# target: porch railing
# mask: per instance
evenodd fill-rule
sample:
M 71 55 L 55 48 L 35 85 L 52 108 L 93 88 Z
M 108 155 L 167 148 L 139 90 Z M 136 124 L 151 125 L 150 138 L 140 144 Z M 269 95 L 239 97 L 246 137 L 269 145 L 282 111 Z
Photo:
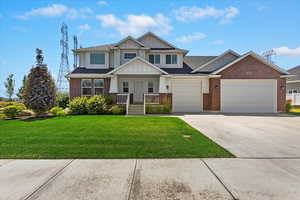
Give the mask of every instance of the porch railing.
M 130 102 L 130 95 L 129 93 L 125 93 L 123 94 L 117 94 L 117 104 L 125 104 L 126 106 L 126 114 L 128 114 L 128 110 Z
M 286 99 L 289 100 L 289 99 L 292 100 L 292 105 L 300 105 L 300 93 L 294 93 L 292 94 L 286 94 Z
M 160 98 L 159 94 L 150 93 L 146 93 L 145 95 L 144 93 L 144 114 L 146 114 L 146 105 L 149 104 L 159 104 L 160 100 Z

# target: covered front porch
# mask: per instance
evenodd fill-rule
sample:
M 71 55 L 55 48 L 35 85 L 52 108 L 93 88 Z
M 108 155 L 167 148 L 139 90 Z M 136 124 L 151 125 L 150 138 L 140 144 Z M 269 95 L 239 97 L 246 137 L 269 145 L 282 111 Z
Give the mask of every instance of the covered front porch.
M 144 60 L 140 58 L 136 58 L 117 68 L 110 73 L 111 74 L 109 92 L 111 95 L 115 95 L 117 104 L 125 104 L 126 106 L 127 114 L 130 107 L 134 108 L 142 112 L 141 114 L 145 114 L 145 108 L 147 104 L 171 104 L 170 94 L 168 96 L 169 90 L 169 83 L 166 77 L 167 73 L 163 71 L 159 68 Z M 135 105 L 137 106 L 130 106 Z

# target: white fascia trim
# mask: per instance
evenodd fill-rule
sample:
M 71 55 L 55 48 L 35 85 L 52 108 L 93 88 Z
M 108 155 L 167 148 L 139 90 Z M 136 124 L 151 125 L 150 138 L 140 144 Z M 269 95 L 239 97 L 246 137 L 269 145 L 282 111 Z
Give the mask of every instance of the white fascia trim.
M 76 74 L 76 73 L 74 74 L 67 74 L 66 77 L 69 78 L 106 78 L 113 77 L 112 75 L 102 74 L 96 74 L 80 73 Z
M 208 75 L 209 78 L 220 78 L 222 76 L 220 75 Z
M 236 63 L 250 55 L 267 65 L 271 67 L 277 71 L 283 73 L 288 74 L 288 72 L 273 64 L 268 62 L 263 58 L 257 54 L 252 51 L 249 52 L 245 54 L 241 57 L 228 64 L 216 71 L 211 74 L 217 74 L 222 71 L 226 69 L 232 65 Z
M 200 76 L 190 75 L 184 75 L 174 74 L 172 75 L 163 75 L 162 77 L 170 78 L 183 79 L 200 79 L 207 78 L 210 76 L 202 76 L 204 75 Z
M 135 61 L 135 60 L 139 60 L 149 65 L 153 68 L 159 71 L 164 74 L 168 74 L 168 73 L 156 66 L 152 64 L 144 59 L 141 59 L 143 58 L 137 56 L 137 57 L 134 58 L 125 63 L 111 71 L 106 74 L 112 74 L 118 71 L 129 64 Z
M 300 80 L 295 80 L 293 81 L 287 81 L 287 83 L 300 83 Z
M 177 47 L 171 44 L 158 36 L 151 32 L 148 32 L 144 34 L 138 38 L 136 39 L 138 40 L 144 37 L 145 36 L 150 35 L 156 38 L 162 42 L 174 48 L 178 48 Z
M 289 74 L 287 75 L 281 75 L 280 78 L 288 78 L 295 77 L 297 75 L 293 75 Z
M 144 47 L 144 44 L 143 44 L 137 40 L 130 36 L 129 36 L 125 38 L 120 41 L 116 44 L 113 46 L 118 46 L 124 42 L 128 40 L 131 40 L 135 42 L 143 47 Z
M 238 57 L 242 56 L 240 55 L 234 51 L 230 49 L 226 51 L 220 55 L 206 63 L 205 63 L 202 65 L 193 70 L 192 73 L 194 73 L 198 71 L 200 69 L 214 62 L 220 58 L 224 56 L 229 53 L 230 53 Z

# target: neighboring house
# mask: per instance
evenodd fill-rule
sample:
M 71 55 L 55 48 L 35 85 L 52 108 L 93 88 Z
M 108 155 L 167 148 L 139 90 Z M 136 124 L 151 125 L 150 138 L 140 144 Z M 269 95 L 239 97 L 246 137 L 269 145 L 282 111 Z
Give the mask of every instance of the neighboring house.
M 288 70 L 289 73 L 294 76 L 288 78 L 287 81 L 287 94 L 286 96 L 287 100 L 292 100 L 292 104 L 295 105 L 300 105 L 300 65 L 298 66 L 297 66 Z
M 289 74 L 294 75 L 294 76 L 287 79 L 287 93 L 291 94 L 294 93 L 299 93 L 300 95 L 300 65 L 298 66 L 297 66 L 288 70 Z
M 70 80 L 70 97 L 83 96 L 89 96 L 97 94 L 107 94 L 112 96 L 115 103 L 124 104 L 142 104 L 147 103 L 170 104 L 173 112 L 198 112 L 207 111 L 265 113 L 284 111 L 286 95 L 286 78 L 289 74 L 277 66 L 268 62 L 258 55 L 252 52 L 241 55 L 233 51 L 229 50 L 218 56 L 186 56 L 188 51 L 177 47 L 150 32 L 136 39 L 130 36 L 116 43 L 73 50 L 79 57 L 79 66 L 67 76 Z

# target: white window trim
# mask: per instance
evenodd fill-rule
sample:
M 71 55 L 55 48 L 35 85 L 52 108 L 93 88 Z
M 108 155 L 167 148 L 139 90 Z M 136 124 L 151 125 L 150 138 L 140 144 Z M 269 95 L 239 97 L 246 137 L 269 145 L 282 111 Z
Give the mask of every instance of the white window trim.
M 81 96 L 92 96 L 93 94 L 93 83 L 92 79 L 81 79 Z M 82 85 L 83 81 L 87 80 L 91 81 L 91 87 L 83 87 L 83 83 Z M 91 94 L 89 95 L 83 94 L 83 89 L 85 88 L 91 88 Z
M 176 54 L 166 54 L 165 57 L 165 64 L 167 65 L 177 65 L 178 63 L 178 55 Z M 170 55 L 171 57 L 171 63 L 169 64 L 167 62 L 167 56 Z M 176 63 L 172 63 L 172 56 L 176 56 Z
M 100 52 L 96 51 L 98 52 L 92 52 L 86 53 L 86 55 L 85 64 L 86 68 L 108 68 L 109 64 L 109 56 L 108 52 Z M 104 58 L 105 58 L 104 64 L 90 64 L 90 58 L 91 54 L 104 54 Z
M 151 64 L 153 64 L 160 65 L 161 63 L 161 55 L 159 54 L 152 53 L 148 55 L 148 59 Z M 159 56 L 159 63 L 156 63 L 155 60 L 155 56 Z M 150 56 L 153 56 L 154 58 L 154 63 L 151 63 L 150 60 Z
M 105 82 L 104 84 L 104 79 L 93 79 L 92 83 L 93 81 L 93 95 L 96 95 L 95 90 L 95 89 L 102 88 L 103 89 L 102 92 L 103 90 L 102 94 L 104 94 L 104 86 Z M 95 81 L 98 80 L 102 80 L 103 82 L 103 86 L 101 87 L 100 85 L 100 87 L 95 85 Z
M 154 82 L 155 81 L 148 81 L 147 84 L 147 93 L 151 94 L 154 93 L 154 87 L 155 89 Z M 152 92 L 149 92 L 149 88 L 150 88 L 151 88 L 151 87 L 149 87 L 150 82 L 151 84 L 152 82 Z
M 122 93 L 129 93 L 129 81 L 124 81 L 122 81 Z M 124 92 L 124 83 L 126 82 L 127 84 L 128 92 Z
M 130 60 L 135 58 L 136 56 L 137 58 L 137 53 L 133 52 L 124 52 L 123 55 L 123 59 L 126 60 Z M 135 54 L 135 57 L 131 58 L 125 58 L 126 53 L 127 54 Z

